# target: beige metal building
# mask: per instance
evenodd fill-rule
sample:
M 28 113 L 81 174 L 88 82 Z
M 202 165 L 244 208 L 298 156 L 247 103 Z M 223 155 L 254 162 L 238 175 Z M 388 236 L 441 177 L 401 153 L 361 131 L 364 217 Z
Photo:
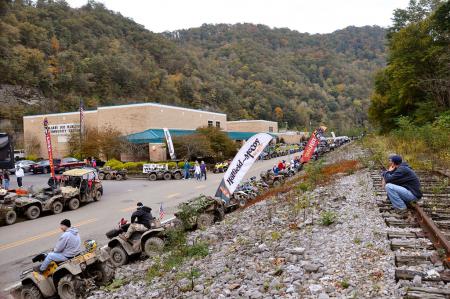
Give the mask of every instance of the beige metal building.
M 103 107 L 99 107 L 95 110 L 84 112 L 84 123 L 86 128 L 101 130 L 110 127 L 120 132 L 125 136 L 141 137 L 138 136 L 159 135 L 147 142 L 140 141 L 149 144 L 149 158 L 153 161 L 165 160 L 166 150 L 161 135 L 161 129 L 167 128 L 174 133 L 189 134 L 199 127 L 211 126 L 218 127 L 228 132 L 230 138 L 239 141 L 245 140 L 254 133 L 266 132 L 271 133 L 278 133 L 278 124 L 272 121 L 256 120 L 227 121 L 227 115 L 225 114 L 152 103 L 143 103 L 139 104 L 133 104 Z M 32 148 L 41 157 L 47 157 L 46 144 L 43 125 L 44 118 L 48 118 L 52 139 L 54 158 L 61 158 L 68 155 L 68 142 L 70 133 L 80 131 L 80 112 L 75 112 L 51 114 L 23 116 L 25 150 Z
M 165 128 L 187 130 L 194 130 L 199 127 L 210 126 L 215 126 L 226 130 L 227 120 L 226 114 L 158 104 L 154 103 L 144 103 L 140 104 L 134 104 L 104 107 L 100 107 L 96 110 L 84 112 L 85 127 L 101 130 L 106 127 L 111 127 L 125 135 L 141 132 L 150 129 L 160 129 Z M 50 126 L 54 156 L 59 158 L 67 155 L 68 151 L 68 138 L 71 132 L 79 131 L 80 116 L 79 112 L 63 113 L 43 115 L 23 116 L 24 128 L 24 140 L 26 149 L 30 147 L 30 144 L 38 144 L 40 156 L 47 157 L 43 125 L 43 121 L 46 116 Z

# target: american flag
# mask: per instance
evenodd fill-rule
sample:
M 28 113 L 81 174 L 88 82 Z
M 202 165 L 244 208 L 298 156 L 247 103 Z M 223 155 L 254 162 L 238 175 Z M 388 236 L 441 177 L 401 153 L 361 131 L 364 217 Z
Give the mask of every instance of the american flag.
M 159 218 L 160 220 L 164 218 L 165 215 L 162 203 L 160 205 L 159 214 Z
M 84 107 L 83 100 L 80 99 L 80 135 L 82 135 L 84 131 Z

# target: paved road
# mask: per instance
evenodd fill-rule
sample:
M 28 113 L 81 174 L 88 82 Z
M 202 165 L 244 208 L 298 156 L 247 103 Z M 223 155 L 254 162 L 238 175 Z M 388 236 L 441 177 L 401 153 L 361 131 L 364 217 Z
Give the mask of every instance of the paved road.
M 208 181 L 187 180 L 150 182 L 146 180 L 108 181 L 103 181 L 104 189 L 104 195 L 100 201 L 87 204 L 74 211 L 67 211 L 58 215 L 49 215 L 30 221 L 23 221 L 10 226 L 0 227 L 0 291 L 17 281 L 22 270 L 31 266 L 31 258 L 36 254 L 51 249 L 55 243 L 60 233 L 59 228 L 59 223 L 63 218 L 68 218 L 79 228 L 82 239 L 94 239 L 101 244 L 106 244 L 105 232 L 113 228 L 122 217 L 129 218 L 139 200 L 153 209 L 153 215 L 158 216 L 160 203 L 163 203 L 166 219 L 172 217 L 179 203 L 194 197 L 199 194 L 214 195 L 223 174 L 208 174 Z M 274 160 L 259 161 L 254 164 L 246 176 L 248 178 L 254 175 L 259 177 L 261 171 L 271 168 L 276 161 Z M 25 187 L 34 186 L 45 186 L 48 175 L 29 175 L 24 178 Z M 12 187 L 15 187 L 15 177 L 11 176 Z

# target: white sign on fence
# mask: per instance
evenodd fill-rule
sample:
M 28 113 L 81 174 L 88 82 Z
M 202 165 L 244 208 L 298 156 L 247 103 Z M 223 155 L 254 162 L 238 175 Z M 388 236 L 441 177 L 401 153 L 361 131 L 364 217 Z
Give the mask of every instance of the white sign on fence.
M 143 173 L 149 173 L 156 170 L 167 170 L 168 168 L 168 164 L 144 164 L 143 167 Z
M 49 128 L 51 134 L 58 135 L 69 135 L 74 132 L 79 132 L 80 128 L 80 124 L 78 123 L 71 123 L 67 124 L 60 124 L 50 125 Z

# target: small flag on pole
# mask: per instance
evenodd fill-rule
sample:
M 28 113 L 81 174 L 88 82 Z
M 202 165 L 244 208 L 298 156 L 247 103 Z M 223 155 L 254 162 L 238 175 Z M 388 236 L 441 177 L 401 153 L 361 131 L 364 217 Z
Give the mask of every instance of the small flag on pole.
M 160 220 L 164 218 L 165 215 L 162 203 L 160 205 L 159 214 L 159 218 Z

